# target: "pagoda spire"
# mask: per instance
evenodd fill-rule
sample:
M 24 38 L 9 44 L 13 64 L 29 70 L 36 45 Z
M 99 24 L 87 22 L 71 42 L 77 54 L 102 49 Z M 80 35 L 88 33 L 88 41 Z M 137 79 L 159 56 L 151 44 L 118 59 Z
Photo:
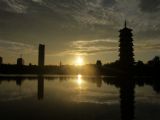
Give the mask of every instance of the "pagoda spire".
M 127 22 L 125 18 L 124 28 L 125 27 L 126 29 L 127 26 Z

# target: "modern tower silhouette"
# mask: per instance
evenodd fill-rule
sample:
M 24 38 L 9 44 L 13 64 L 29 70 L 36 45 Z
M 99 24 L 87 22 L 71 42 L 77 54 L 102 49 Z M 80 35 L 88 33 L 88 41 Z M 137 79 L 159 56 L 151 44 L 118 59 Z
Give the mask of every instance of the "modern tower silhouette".
M 45 45 L 39 44 L 39 49 L 38 62 L 38 66 L 40 67 L 44 67 L 45 57 Z
M 3 64 L 3 59 L 4 58 L 0 57 L 0 65 Z
M 120 32 L 120 36 L 119 36 L 120 38 L 119 43 L 120 41 L 119 48 L 120 46 L 119 51 L 120 52 L 119 55 L 120 59 L 119 60 L 120 64 L 123 68 L 127 68 L 133 65 L 134 63 L 134 52 L 133 54 L 134 49 L 133 48 L 132 29 L 128 28 L 127 27 L 126 22 L 125 20 L 124 28 L 119 31 Z

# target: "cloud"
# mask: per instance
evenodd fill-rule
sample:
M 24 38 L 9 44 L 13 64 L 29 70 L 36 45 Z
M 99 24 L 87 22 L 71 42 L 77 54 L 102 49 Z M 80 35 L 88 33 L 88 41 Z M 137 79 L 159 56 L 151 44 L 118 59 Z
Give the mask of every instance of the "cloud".
M 1 9 L 7 10 L 5 11 L 20 13 L 25 13 L 27 8 L 28 7 L 23 4 L 24 1 L 22 0 L 23 1 L 15 0 L 2 0 L 0 1 L 1 7 L 0 5 Z
M 144 12 L 150 13 L 154 14 L 156 12 L 160 12 L 160 1 L 158 0 L 140 0 L 140 5 L 139 3 L 140 9 Z
M 143 43 L 139 43 L 135 44 L 135 50 L 138 51 L 160 51 L 160 42 L 158 41 L 155 42 L 151 41 L 147 41 Z
M 115 3 L 116 5 L 116 0 L 102 0 L 102 6 L 104 7 L 108 7 L 109 5 L 109 7 L 114 5 Z
M 76 55 L 94 55 L 99 53 L 114 52 L 118 49 L 111 47 L 105 48 L 107 47 L 97 47 L 99 48 L 95 47 L 91 47 L 87 49 L 85 48 L 77 50 L 76 49 L 74 50 L 67 50 L 63 52 L 63 54 Z
M 68 55 L 66 54 L 71 55 L 94 55 L 100 53 L 115 52 L 117 51 L 117 43 L 119 42 L 112 40 L 108 39 L 104 40 L 106 39 L 102 39 L 98 40 L 92 40 L 86 41 L 82 40 L 74 41 L 71 43 L 69 51 L 68 49 L 62 52 L 61 54 L 64 55 Z
M 71 44 L 69 49 L 67 49 L 57 54 L 60 55 L 93 55 L 97 54 L 104 53 L 117 52 L 118 54 L 119 48 L 119 42 L 115 40 L 109 39 L 99 39 L 95 40 L 91 40 L 87 41 L 81 40 L 71 42 L 73 43 L 68 43 Z M 156 41 L 155 42 L 151 41 L 147 41 L 145 42 L 140 42 L 134 43 L 134 49 L 136 52 L 147 51 L 160 51 L 160 43 Z
M 117 43 L 118 41 L 110 39 L 99 39 L 95 40 L 83 40 L 73 41 L 71 45 L 72 46 L 77 48 L 86 47 L 97 46 L 95 47 L 99 46 L 102 46 L 107 47 L 107 46 L 111 47 L 117 45 Z
M 34 2 L 39 3 L 43 3 L 43 0 L 31 0 Z
M 0 51 L 6 51 L 4 52 L 9 51 L 10 53 L 19 54 L 32 54 L 37 53 L 37 51 L 35 47 L 35 46 L 32 45 L 19 42 L 8 41 L 4 40 L 0 40 L 1 47 L 0 45 Z
M 62 49 L 64 50 L 55 51 L 54 53 L 52 52 L 46 55 L 49 56 L 60 56 L 77 55 L 88 55 L 86 56 L 93 55 L 101 54 L 114 53 L 118 53 L 119 51 L 119 42 L 118 40 L 110 39 L 98 39 L 94 40 L 80 40 L 69 42 L 70 43 L 66 44 L 67 48 Z M 138 52 L 145 51 L 160 51 L 160 43 L 156 40 L 154 41 L 142 41 L 134 42 L 134 51 Z
M 5 9 L 19 13 L 25 13 L 30 15 L 32 15 L 27 17 L 33 17 L 32 14 L 36 16 L 37 20 L 37 21 L 43 19 L 44 22 L 44 15 L 46 19 L 50 18 L 49 19 L 54 22 L 60 26 L 67 26 L 66 29 L 71 26 L 71 28 L 77 28 L 72 26 L 78 26 L 79 28 L 86 29 L 93 29 L 97 31 L 101 30 L 106 31 L 118 29 L 118 27 L 122 26 L 123 24 L 124 19 L 127 19 L 136 30 L 137 31 L 143 31 L 147 29 L 152 30 L 158 29 L 159 28 L 154 26 L 158 26 L 160 17 L 151 15 L 154 17 L 156 17 L 156 19 L 154 19 L 149 15 L 144 14 L 143 6 L 153 6 L 150 8 L 159 8 L 159 1 L 157 0 L 154 1 L 150 0 L 117 0 L 96 0 L 92 1 L 88 0 L 67 0 L 69 1 L 63 0 L 20 0 L 22 1 L 14 0 L 2 0 L 1 3 L 1 8 Z M 106 29 L 108 28 L 109 30 Z

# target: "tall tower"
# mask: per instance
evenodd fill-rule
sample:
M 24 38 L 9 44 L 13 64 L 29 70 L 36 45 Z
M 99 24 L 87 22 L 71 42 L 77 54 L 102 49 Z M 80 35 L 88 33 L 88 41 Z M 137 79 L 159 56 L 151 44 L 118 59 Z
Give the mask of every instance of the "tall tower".
M 0 57 L 0 65 L 3 64 L 3 59 L 4 58 Z
M 120 46 L 119 51 L 120 52 L 119 55 L 120 59 L 119 60 L 120 64 L 123 68 L 127 68 L 132 66 L 134 63 L 134 55 L 133 51 L 134 52 L 133 46 L 133 42 L 132 35 L 133 37 L 132 33 L 132 29 L 128 28 L 127 27 L 126 22 L 125 20 L 124 28 L 119 31 L 120 32 L 120 36 L 119 36 L 120 38 L 119 43 L 120 41 L 119 48 Z
M 45 45 L 39 44 L 39 49 L 38 62 L 38 66 L 40 67 L 44 67 L 45 57 Z

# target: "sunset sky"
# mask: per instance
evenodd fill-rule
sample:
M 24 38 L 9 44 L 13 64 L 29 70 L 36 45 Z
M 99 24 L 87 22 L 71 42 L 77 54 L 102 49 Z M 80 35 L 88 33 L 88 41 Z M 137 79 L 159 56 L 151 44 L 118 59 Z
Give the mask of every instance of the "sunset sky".
M 3 59 L 4 63 L 16 63 L 16 59 L 22 54 L 26 64 L 30 63 L 37 64 L 38 44 L 41 43 L 46 45 L 46 64 L 59 64 L 60 59 L 63 64 L 73 64 L 77 56 L 82 56 L 86 64 L 87 63 L 95 63 L 97 59 L 101 59 L 102 63 L 113 62 L 118 59 L 118 51 L 119 31 L 124 25 L 124 20 L 127 19 L 127 26 L 133 29 L 133 37 L 134 41 L 135 57 L 136 60 L 142 60 L 145 62 L 151 59 L 156 55 L 160 56 L 160 0 L 0 0 L 0 55 Z

